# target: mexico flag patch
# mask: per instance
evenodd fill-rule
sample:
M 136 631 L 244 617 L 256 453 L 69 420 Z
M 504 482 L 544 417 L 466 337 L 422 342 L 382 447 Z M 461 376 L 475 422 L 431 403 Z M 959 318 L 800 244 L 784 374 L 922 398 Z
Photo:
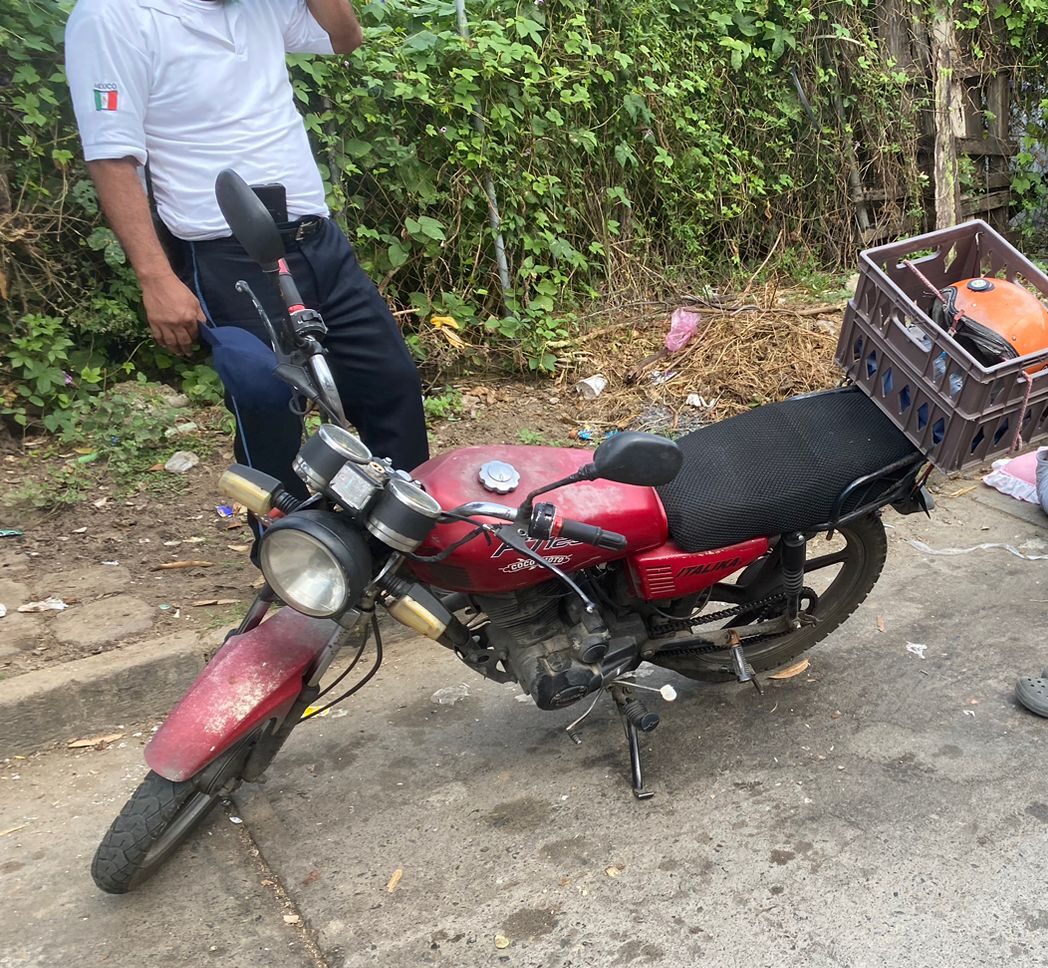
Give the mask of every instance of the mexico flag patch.
M 96 85 L 93 90 L 94 98 L 95 111 L 116 111 L 118 108 L 118 92 L 116 84 L 106 83 Z

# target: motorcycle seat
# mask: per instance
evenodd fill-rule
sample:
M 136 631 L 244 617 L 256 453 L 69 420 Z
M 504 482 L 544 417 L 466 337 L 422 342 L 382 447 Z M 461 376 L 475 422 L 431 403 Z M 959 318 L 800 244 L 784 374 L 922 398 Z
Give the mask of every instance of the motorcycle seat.
M 657 489 L 667 514 L 670 538 L 685 552 L 705 551 L 753 538 L 809 529 L 829 521 L 837 497 L 853 481 L 915 453 L 915 448 L 866 395 L 853 386 L 807 395 L 767 405 L 695 431 L 677 440 L 685 459 L 675 480 Z

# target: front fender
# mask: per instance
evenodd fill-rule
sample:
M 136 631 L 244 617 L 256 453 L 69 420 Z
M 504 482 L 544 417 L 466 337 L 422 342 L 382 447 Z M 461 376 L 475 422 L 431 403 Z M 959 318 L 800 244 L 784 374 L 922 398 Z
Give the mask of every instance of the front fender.
M 251 631 L 230 638 L 210 661 L 145 748 L 144 757 L 151 770 L 174 782 L 187 780 L 261 724 L 272 718 L 282 720 L 301 692 L 307 671 L 337 628 L 334 621 L 310 618 L 286 607 Z

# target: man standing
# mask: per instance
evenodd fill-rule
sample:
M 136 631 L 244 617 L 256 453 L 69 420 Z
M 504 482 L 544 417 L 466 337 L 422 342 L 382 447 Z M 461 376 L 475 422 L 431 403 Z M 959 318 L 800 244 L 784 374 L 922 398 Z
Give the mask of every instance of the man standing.
M 87 163 L 104 212 L 138 277 L 150 330 L 159 345 L 183 356 L 190 351 L 201 325 L 243 328 L 268 341 L 249 299 L 233 289 L 238 278 L 247 280 L 274 319 L 284 312 L 272 286 L 231 235 L 215 201 L 215 178 L 223 168 L 233 168 L 252 186 L 266 185 L 271 211 L 276 210 L 290 265 L 307 306 L 321 311 L 329 330 L 325 345 L 346 413 L 375 455 L 391 457 L 396 467 L 410 470 L 428 458 L 420 385 L 415 367 L 387 305 L 359 265 L 348 241 L 329 215 L 322 183 L 294 98 L 284 52 L 347 53 L 362 44 L 362 33 L 349 0 L 78 0 L 66 29 L 66 69 Z M 300 443 L 301 420 L 287 409 L 227 380 L 227 404 L 237 420 L 236 458 L 275 476 L 301 495 L 305 491 L 289 467 Z M 154 194 L 157 213 L 174 238 L 166 254 L 153 223 L 142 167 Z

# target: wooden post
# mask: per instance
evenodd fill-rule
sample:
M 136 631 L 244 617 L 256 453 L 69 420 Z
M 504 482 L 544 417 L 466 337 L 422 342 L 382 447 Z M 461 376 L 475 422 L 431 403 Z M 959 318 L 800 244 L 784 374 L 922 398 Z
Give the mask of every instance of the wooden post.
M 936 9 L 931 32 L 934 117 L 935 132 L 933 178 L 934 182 L 936 229 L 949 227 L 959 222 L 960 194 L 956 139 L 965 122 L 961 86 L 956 69 L 959 61 L 951 2 Z
M 1002 71 L 989 79 L 986 84 L 986 107 L 989 117 L 987 124 L 989 136 L 1007 147 L 1010 137 L 1010 93 L 1008 75 Z M 1010 189 L 1010 163 L 1008 155 L 988 156 L 987 167 L 986 191 L 988 196 L 995 190 Z M 1002 196 L 1007 200 L 996 208 L 988 208 L 985 217 L 992 227 L 1003 233 L 1007 233 L 1010 200 L 1010 194 Z

